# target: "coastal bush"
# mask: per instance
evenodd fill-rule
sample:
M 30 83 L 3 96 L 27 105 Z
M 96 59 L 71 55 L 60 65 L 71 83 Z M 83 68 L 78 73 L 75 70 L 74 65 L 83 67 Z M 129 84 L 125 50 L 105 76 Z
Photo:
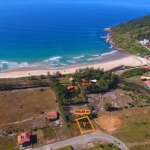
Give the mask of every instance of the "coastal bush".
M 126 71 L 122 73 L 122 77 L 128 78 L 131 77 L 141 75 L 144 73 L 145 73 L 150 71 L 146 68 L 137 68 L 133 69 Z

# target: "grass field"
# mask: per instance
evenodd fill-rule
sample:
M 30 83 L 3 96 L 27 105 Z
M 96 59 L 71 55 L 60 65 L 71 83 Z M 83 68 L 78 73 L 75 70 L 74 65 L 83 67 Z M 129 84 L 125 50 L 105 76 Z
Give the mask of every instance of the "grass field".
M 61 84 L 70 84 L 71 83 L 68 76 L 64 76 L 66 77 L 61 77 L 57 79 L 59 80 Z
M 17 136 L 11 137 L 5 136 L 7 137 L 0 137 L 0 149 L 3 150 L 19 150 L 17 144 Z
M 12 85 L 12 89 L 14 88 L 18 88 L 27 87 L 36 86 L 49 85 L 50 83 L 49 79 L 45 76 L 31 76 L 27 77 L 17 78 L 0 79 L 0 87 L 4 84 L 8 85 Z
M 150 150 L 150 144 L 145 145 L 147 144 L 145 144 L 141 146 L 135 146 L 129 149 L 132 150 Z
M 123 111 L 118 113 L 117 111 L 116 113 L 120 118 L 122 122 L 122 127 L 119 129 L 114 133 L 113 132 L 113 136 L 115 136 L 119 139 L 127 144 L 127 145 L 132 147 L 132 143 L 136 143 L 137 141 L 138 145 L 140 143 L 144 144 L 145 142 L 150 140 L 150 116 L 149 118 L 150 111 L 150 107 L 148 107 L 150 106 L 146 107 L 138 108 L 138 107 L 127 109 L 123 109 Z
M 133 76 L 135 77 L 126 78 L 126 81 L 135 83 L 141 85 L 142 85 L 142 82 L 140 80 L 140 76 Z
M 21 90 L 7 91 L 0 91 L 0 101 L 1 105 L 0 114 L 0 129 L 2 129 L 8 131 L 12 131 L 15 127 L 15 130 L 22 129 L 27 129 L 33 126 L 35 126 L 33 127 L 43 124 L 41 123 L 45 123 L 45 118 L 43 114 L 42 113 L 56 109 L 57 109 L 57 105 L 55 101 L 56 100 L 54 92 L 52 91 L 48 88 L 43 88 L 42 90 L 38 88 L 36 89 Z M 36 118 L 33 120 L 30 118 L 32 117 Z M 25 121 L 23 123 L 23 120 L 27 120 Z M 13 123 L 16 122 L 18 123 Z M 13 124 L 8 124 L 11 123 Z M 20 120 L 20 124 L 19 122 Z
M 56 149 L 59 150 L 73 150 L 71 146 L 67 146 L 62 148 Z

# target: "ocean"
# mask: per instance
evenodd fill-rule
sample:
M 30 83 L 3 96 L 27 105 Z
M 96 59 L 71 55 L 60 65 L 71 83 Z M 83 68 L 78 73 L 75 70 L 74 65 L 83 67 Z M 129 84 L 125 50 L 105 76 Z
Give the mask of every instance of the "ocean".
M 95 63 L 100 62 L 103 57 L 118 52 L 111 47 L 105 40 L 100 37 L 107 34 L 103 29 L 107 27 L 111 27 L 124 22 L 146 15 L 150 14 L 150 3 L 146 0 L 141 1 L 137 0 L 122 2 L 119 0 L 106 0 L 102 2 L 97 0 L 75 0 L 62 0 L 64 1 L 58 0 L 14 0 L 0 0 L 0 71 L 22 67 L 37 66 L 45 66 L 48 68 L 64 67 L 69 65 L 73 65 L 87 63 Z

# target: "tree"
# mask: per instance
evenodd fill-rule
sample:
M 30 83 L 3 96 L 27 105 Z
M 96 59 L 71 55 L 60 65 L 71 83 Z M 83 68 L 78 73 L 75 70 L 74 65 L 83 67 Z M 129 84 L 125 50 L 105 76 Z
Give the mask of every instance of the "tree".
M 109 102 L 108 102 L 104 104 L 104 108 L 106 111 L 110 111 L 112 108 L 112 104 Z

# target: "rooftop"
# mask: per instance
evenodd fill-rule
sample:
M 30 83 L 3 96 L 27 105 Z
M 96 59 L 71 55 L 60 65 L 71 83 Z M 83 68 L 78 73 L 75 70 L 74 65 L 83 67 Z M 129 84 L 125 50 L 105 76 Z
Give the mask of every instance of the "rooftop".
M 23 132 L 25 133 L 21 133 L 18 137 L 18 145 L 22 145 L 26 143 L 30 142 L 30 136 L 29 132 Z
M 46 114 L 46 118 L 49 119 L 56 119 L 57 117 L 57 112 L 55 111 L 50 111 L 52 112 L 47 112 Z
M 146 85 L 147 84 L 150 88 L 150 80 L 146 80 L 148 81 L 144 81 Z
M 77 90 L 79 89 L 78 86 L 74 86 L 70 85 L 69 87 L 68 85 L 68 90 L 74 89 Z

